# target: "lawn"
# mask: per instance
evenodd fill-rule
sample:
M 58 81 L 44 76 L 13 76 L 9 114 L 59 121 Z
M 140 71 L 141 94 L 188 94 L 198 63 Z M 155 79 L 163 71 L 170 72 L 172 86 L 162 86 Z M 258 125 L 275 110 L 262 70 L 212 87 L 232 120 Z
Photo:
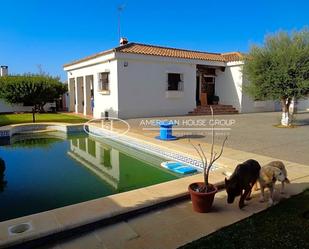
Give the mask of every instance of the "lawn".
M 87 119 L 72 115 L 56 113 L 45 113 L 41 114 L 36 114 L 36 121 L 37 123 L 42 122 L 54 122 L 73 123 L 83 123 L 87 121 Z M 24 113 L 22 114 L 0 114 L 0 126 L 23 123 L 32 123 L 32 114 L 30 113 Z
M 287 249 L 294 248 L 296 249 L 309 248 L 309 189 L 303 193 L 290 199 L 286 200 L 275 206 L 230 226 L 224 228 L 208 236 L 207 236 L 181 247 L 181 249 L 237 249 L 261 249 L 265 248 L 270 249 L 274 248 Z

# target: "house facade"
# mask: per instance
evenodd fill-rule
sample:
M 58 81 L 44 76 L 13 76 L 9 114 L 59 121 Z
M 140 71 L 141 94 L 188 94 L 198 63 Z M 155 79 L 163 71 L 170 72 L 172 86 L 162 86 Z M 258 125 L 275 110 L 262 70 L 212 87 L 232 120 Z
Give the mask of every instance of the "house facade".
M 243 58 L 239 52 L 225 53 L 211 53 L 171 48 L 135 43 L 128 43 L 124 40 L 120 46 L 64 65 L 64 70 L 67 72 L 70 98 L 69 110 L 74 112 L 92 116 L 98 118 L 106 116 L 124 118 L 184 115 L 199 109 L 203 115 L 203 107 L 214 104 L 218 96 L 220 105 L 236 110 L 240 113 L 274 111 L 279 107 L 272 101 L 254 101 L 243 93 L 243 86 L 247 83 L 242 74 Z

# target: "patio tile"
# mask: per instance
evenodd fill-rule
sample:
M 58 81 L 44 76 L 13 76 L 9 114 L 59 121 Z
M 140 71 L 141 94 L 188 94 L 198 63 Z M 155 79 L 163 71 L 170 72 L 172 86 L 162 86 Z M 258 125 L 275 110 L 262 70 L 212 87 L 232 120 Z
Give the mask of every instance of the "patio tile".
M 140 236 L 125 222 L 122 222 L 111 225 L 101 229 L 97 229 L 95 232 L 96 236 L 102 241 L 106 249 L 107 248 L 123 248 L 124 245 L 126 241 L 132 240 L 137 238 Z
M 50 245 L 46 245 L 40 246 L 40 249 L 63 249 L 59 246 L 61 245 L 59 245 L 57 243 Z
M 63 242 L 59 245 L 61 249 L 106 249 L 106 248 L 102 242 L 95 234 L 96 233 L 87 233 L 85 234 L 79 234 L 78 237 L 74 237 L 67 240 Z

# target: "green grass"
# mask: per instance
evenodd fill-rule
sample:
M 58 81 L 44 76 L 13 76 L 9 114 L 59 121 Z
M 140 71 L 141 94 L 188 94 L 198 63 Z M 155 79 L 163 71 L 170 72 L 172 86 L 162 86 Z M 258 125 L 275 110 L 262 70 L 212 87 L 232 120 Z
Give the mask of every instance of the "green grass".
M 208 236 L 207 236 L 181 247 L 183 249 L 243 249 L 273 249 L 289 249 L 294 248 L 296 249 L 309 248 L 309 214 L 307 214 L 307 218 L 304 217 L 304 213 L 309 211 L 309 189 L 303 193 L 290 199 L 286 200 L 275 206 L 230 226 L 224 228 Z
M 63 114 L 57 113 L 47 113 L 39 114 L 39 113 L 35 115 L 36 117 L 36 121 L 37 123 L 42 122 L 54 122 L 73 123 L 83 123 L 87 121 L 87 119 L 72 115 Z M 3 126 L 13 124 L 28 123 L 32 123 L 32 114 L 30 113 L 24 113 L 22 114 L 0 114 L 0 126 Z

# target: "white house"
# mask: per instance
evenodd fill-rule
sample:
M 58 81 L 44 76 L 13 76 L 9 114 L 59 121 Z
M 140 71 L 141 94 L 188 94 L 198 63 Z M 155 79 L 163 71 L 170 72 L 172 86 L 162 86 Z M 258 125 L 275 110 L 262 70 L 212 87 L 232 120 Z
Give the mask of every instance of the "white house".
M 278 105 L 271 101 L 259 102 L 254 101 L 244 94 L 242 89 L 246 82 L 242 75 L 243 57 L 239 52 L 223 53 L 212 53 L 171 48 L 135 43 L 127 43 L 126 39 L 122 39 L 120 46 L 64 65 L 64 69 L 67 73 L 70 97 L 70 111 L 87 115 L 92 115 L 97 118 L 107 115 L 112 117 L 127 118 L 161 116 L 184 115 L 190 112 L 194 114 L 207 114 L 209 109 L 205 107 L 214 103 L 217 95 L 220 100 L 218 105 L 214 106 L 217 113 L 232 113 L 237 112 L 241 113 L 271 111 L 276 110 Z

